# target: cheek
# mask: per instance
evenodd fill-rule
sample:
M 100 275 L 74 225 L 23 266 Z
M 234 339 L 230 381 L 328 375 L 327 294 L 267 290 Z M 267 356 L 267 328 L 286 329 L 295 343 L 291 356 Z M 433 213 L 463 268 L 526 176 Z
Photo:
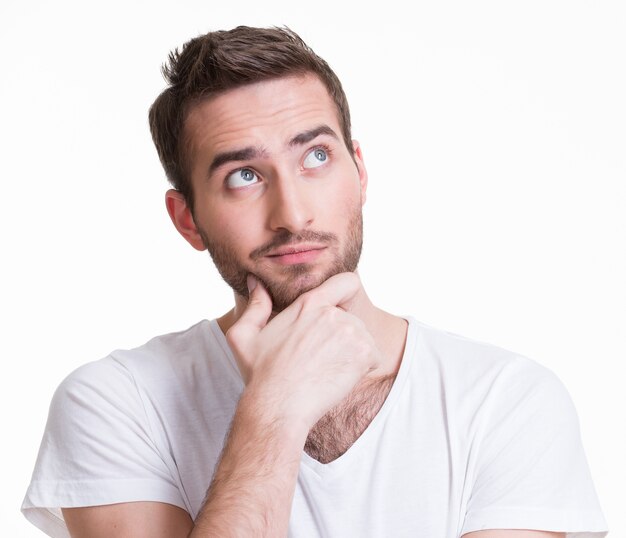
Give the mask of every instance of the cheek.
M 255 245 L 254 241 L 255 239 L 251 231 L 257 229 L 250 220 L 249 216 L 237 214 L 231 211 L 231 212 L 214 213 L 210 221 L 210 228 L 213 232 L 212 234 L 217 240 L 222 245 L 241 256 L 247 256 Z
M 344 184 L 340 192 L 337 193 L 337 200 L 343 200 L 343 207 L 344 215 L 352 215 L 356 209 L 360 209 L 362 205 L 362 194 L 359 182 L 352 182 L 349 184 Z

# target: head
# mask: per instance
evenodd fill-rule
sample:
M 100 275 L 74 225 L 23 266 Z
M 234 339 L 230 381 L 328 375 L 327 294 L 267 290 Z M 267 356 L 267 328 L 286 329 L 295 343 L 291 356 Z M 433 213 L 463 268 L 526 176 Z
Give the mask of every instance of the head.
M 172 186 L 184 196 L 190 209 L 194 210 L 194 195 L 189 176 L 189 156 L 186 150 L 188 146 L 184 127 L 189 111 L 197 104 L 229 90 L 263 81 L 308 73 L 313 74 L 323 83 L 335 105 L 344 142 L 350 151 L 352 147 L 350 112 L 346 96 L 338 78 L 325 61 L 314 53 L 296 33 L 287 28 L 257 28 L 240 26 L 231 30 L 210 32 L 190 40 L 180 50 L 176 49 L 170 53 L 168 62 L 161 68 L 168 86 L 158 97 L 149 110 L 149 124 L 153 140 L 167 177 Z
M 194 39 L 172 55 L 164 71 L 171 85 L 157 98 L 150 111 L 150 127 L 161 161 L 174 188 L 167 193 L 166 204 L 176 228 L 197 250 L 208 249 L 223 278 L 240 297 L 247 297 L 246 276 L 251 273 L 263 282 L 272 296 L 275 311 L 281 311 L 303 292 L 314 287 L 336 273 L 356 270 L 362 243 L 361 207 L 364 202 L 367 178 L 358 144 L 351 140 L 348 104 L 338 79 L 323 60 L 315 55 L 292 31 L 280 29 L 257 29 L 241 27 L 227 32 L 216 32 Z

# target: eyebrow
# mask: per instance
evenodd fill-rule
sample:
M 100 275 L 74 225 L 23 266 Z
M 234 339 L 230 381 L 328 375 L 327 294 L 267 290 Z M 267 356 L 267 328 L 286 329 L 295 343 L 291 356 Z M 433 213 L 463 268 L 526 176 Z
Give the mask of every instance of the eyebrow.
M 297 146 L 306 144 L 321 135 L 327 135 L 339 141 L 339 138 L 335 132 L 327 125 L 321 125 L 314 128 L 300 133 L 291 139 L 288 146 Z
M 261 148 L 251 146 L 240 149 L 219 153 L 214 157 L 209 167 L 209 176 L 211 176 L 214 171 L 228 162 L 250 160 L 264 156 L 267 153 Z
M 266 150 L 260 147 L 249 146 L 244 148 L 219 153 L 215 155 L 209 167 L 208 174 L 209 178 L 218 168 L 229 162 L 238 161 L 243 161 L 261 158 L 267 155 Z M 320 125 L 316 127 L 298 134 L 289 141 L 289 147 L 304 145 L 321 135 L 327 135 L 339 141 L 339 136 L 327 125 Z

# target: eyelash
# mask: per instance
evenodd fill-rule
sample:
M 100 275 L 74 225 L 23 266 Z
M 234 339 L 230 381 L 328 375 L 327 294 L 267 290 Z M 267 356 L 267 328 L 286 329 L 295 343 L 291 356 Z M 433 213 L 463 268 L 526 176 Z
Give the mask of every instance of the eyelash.
M 328 158 L 332 157 L 333 151 L 327 144 L 321 143 L 311 148 L 305 155 L 307 155 L 319 149 L 320 149 L 324 150 L 327 155 Z
M 333 151 L 329 146 L 323 143 L 321 143 L 312 147 L 305 153 L 305 157 L 314 151 L 320 149 L 324 150 L 328 158 L 332 157 Z M 252 170 L 257 176 L 261 176 L 253 167 L 247 166 L 243 166 L 231 170 L 225 174 L 224 179 L 225 186 L 229 177 L 233 174 L 242 170 L 247 169 Z

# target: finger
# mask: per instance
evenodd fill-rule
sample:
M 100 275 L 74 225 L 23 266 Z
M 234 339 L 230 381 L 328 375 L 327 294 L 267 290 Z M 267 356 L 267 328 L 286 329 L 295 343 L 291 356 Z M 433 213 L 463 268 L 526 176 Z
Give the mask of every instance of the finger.
M 352 272 L 343 272 L 335 275 L 329 278 L 319 286 L 301 296 L 300 300 L 313 306 L 335 306 L 347 311 L 350 311 L 357 296 L 362 287 L 360 279 L 356 273 Z
M 236 324 L 247 329 L 256 334 L 265 327 L 272 312 L 272 301 L 270 296 L 264 285 L 253 275 L 249 273 L 248 278 L 249 298 L 247 306 L 242 315 Z

